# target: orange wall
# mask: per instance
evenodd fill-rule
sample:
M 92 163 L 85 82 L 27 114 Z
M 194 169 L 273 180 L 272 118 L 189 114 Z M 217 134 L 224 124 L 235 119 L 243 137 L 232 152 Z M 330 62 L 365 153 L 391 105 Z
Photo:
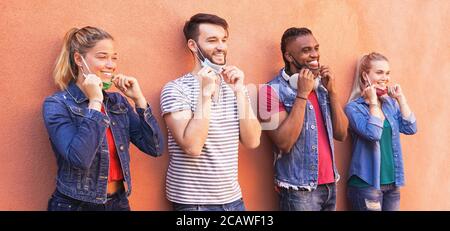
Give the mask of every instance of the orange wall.
M 418 121 L 418 133 L 414 136 L 402 136 L 407 185 L 402 189 L 401 210 L 450 210 L 450 151 L 449 92 L 450 72 L 450 1 L 443 0 L 375 1 L 301 1 L 297 0 L 275 1 L 226 0 L 206 1 L 148 1 L 144 0 L 124 1 L 89 1 L 1 0 L 0 5 L 0 90 L 1 120 L 0 139 L 0 210 L 45 210 L 48 198 L 54 189 L 56 165 L 41 115 L 43 98 L 57 91 L 50 77 L 54 61 L 60 49 L 64 34 L 70 27 L 92 25 L 104 28 L 115 36 L 120 57 L 120 70 L 139 79 L 146 97 L 152 106 L 161 127 L 165 131 L 159 108 L 159 94 L 164 84 L 190 70 L 193 61 L 185 46 L 182 28 L 184 21 L 197 12 L 215 13 L 225 18 L 230 23 L 229 62 L 245 70 L 247 83 L 262 83 L 271 79 L 282 65 L 279 47 L 282 32 L 290 26 L 307 26 L 312 30 L 321 46 L 321 63 L 330 65 L 337 79 L 341 104 L 345 103 L 350 91 L 356 60 L 362 54 L 374 50 L 384 54 L 391 60 L 392 80 L 401 84 Z M 272 163 L 271 146 L 266 136 L 262 136 L 261 146 L 254 151 L 240 147 L 239 178 L 248 210 L 276 210 L 278 201 L 272 185 Z M 168 164 L 168 153 L 157 159 L 145 155 L 133 146 L 131 164 L 134 189 L 130 199 L 133 210 L 171 210 L 164 193 L 165 171 Z M 336 144 L 338 168 L 345 179 L 350 157 L 350 141 Z M 345 180 L 339 181 L 337 210 L 348 210 L 348 205 L 345 196 Z

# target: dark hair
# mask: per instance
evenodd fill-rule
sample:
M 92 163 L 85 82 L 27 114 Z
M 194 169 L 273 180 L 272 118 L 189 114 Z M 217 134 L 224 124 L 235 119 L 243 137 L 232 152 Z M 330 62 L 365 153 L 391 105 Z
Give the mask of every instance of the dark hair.
M 215 15 L 202 13 L 198 13 L 190 18 L 185 24 L 183 30 L 186 40 L 187 41 L 190 39 L 197 41 L 199 33 L 198 29 L 200 24 L 205 24 L 203 23 L 218 25 L 224 28 L 228 35 L 228 25 L 225 19 Z
M 286 48 L 288 44 L 289 43 L 296 38 L 301 36 L 312 35 L 312 31 L 307 28 L 303 27 L 301 28 L 291 27 L 284 32 L 281 39 L 281 49 L 282 55 L 285 65 L 285 67 L 289 67 L 289 63 L 284 56 L 285 51 L 286 53 Z

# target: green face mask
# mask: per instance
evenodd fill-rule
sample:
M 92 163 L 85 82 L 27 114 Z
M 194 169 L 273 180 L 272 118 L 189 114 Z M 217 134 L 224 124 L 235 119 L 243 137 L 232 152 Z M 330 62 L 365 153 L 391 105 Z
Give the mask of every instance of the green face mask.
M 102 90 L 108 90 L 112 85 L 112 80 L 108 82 L 102 82 L 103 85 Z

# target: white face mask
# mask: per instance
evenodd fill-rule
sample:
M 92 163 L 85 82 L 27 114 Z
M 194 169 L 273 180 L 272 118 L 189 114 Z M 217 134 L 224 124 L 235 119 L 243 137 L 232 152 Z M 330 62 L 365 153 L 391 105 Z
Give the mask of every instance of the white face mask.
M 200 54 L 202 58 L 200 58 L 197 54 L 197 57 L 200 61 L 201 62 L 201 66 L 203 67 L 207 66 L 214 70 L 217 73 L 215 74 L 220 74 L 225 66 L 225 64 L 223 65 L 216 64 L 212 63 L 209 59 L 204 56 L 201 50 L 197 44 L 198 43 L 195 43 L 198 51 L 198 54 Z

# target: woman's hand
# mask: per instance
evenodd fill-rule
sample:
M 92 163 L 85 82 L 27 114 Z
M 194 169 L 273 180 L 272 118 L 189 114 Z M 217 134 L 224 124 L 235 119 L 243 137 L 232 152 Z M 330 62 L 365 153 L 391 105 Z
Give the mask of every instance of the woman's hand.
M 112 81 L 116 87 L 117 88 L 126 96 L 130 98 L 135 102 L 136 106 L 137 107 L 146 109 L 145 108 L 147 107 L 147 103 L 136 78 L 130 76 L 126 76 L 122 74 L 119 74 L 115 75 Z
M 86 96 L 89 100 L 89 106 L 87 106 L 91 109 L 94 109 L 98 111 L 101 111 L 103 100 L 102 86 L 102 82 L 100 78 L 94 74 L 87 74 L 89 75 L 85 75 L 83 82 L 79 86 L 82 91 Z
M 378 104 L 378 98 L 376 93 L 376 89 L 374 85 L 370 85 L 363 90 L 362 95 L 365 99 L 365 100 L 369 102 L 369 104 Z
M 401 88 L 399 84 L 394 84 L 396 85 L 390 86 L 388 88 L 388 92 L 389 96 L 398 100 L 403 97 L 403 98 L 405 97 Z

